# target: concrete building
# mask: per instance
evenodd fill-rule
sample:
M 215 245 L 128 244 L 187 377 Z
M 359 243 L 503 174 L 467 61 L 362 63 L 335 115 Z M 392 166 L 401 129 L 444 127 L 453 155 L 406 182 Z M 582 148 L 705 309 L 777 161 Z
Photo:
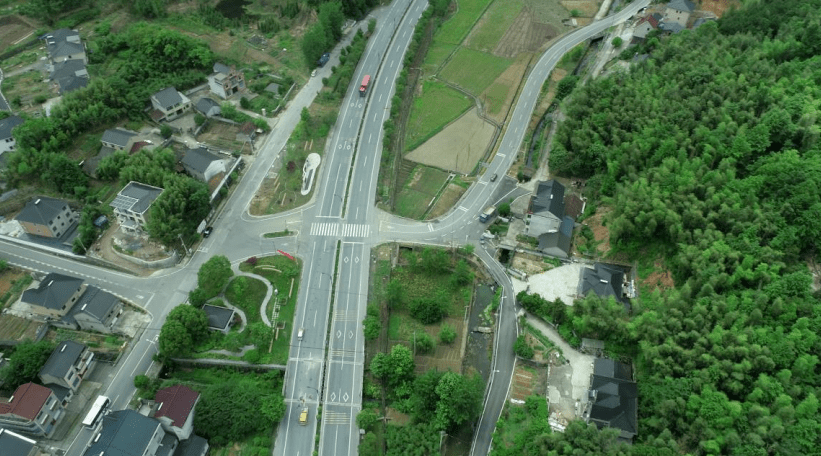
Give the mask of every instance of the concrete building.
M 104 132 L 101 139 L 101 142 L 104 147 L 108 147 L 116 151 L 130 151 L 136 140 L 138 135 L 138 133 L 123 129 L 117 128 L 115 129 L 109 129 Z
M 47 318 L 58 320 L 65 316 L 86 290 L 86 286 L 81 279 L 50 272 L 37 286 L 24 291 L 21 297 L 21 302 L 28 304 L 34 314 Z
M 156 121 L 170 121 L 182 115 L 190 109 L 192 105 L 191 100 L 184 95 L 180 93 L 173 87 L 168 87 L 156 93 L 151 96 L 151 102 L 154 109 L 151 116 Z
M 11 398 L 5 399 L 0 399 L 0 427 L 32 435 L 51 437 L 58 423 L 64 414 L 63 406 L 53 392 L 49 388 L 29 382 L 17 388 Z
M 6 152 L 15 150 L 16 144 L 15 138 L 13 136 L 13 129 L 24 122 L 23 118 L 13 115 L 1 120 L 0 121 L 0 155 Z
M 36 456 L 41 454 L 35 441 L 6 429 L 0 428 L 0 456 Z
M 16 218 L 23 228 L 29 234 L 52 238 L 59 238 L 65 233 L 72 229 L 79 218 L 77 214 L 69 207 L 68 203 L 62 200 L 48 197 L 39 197 L 30 200 Z
M 666 6 L 664 14 L 664 22 L 668 25 L 673 22 L 676 23 L 682 27 L 682 29 L 687 27 L 687 23 L 691 15 L 695 10 L 695 4 L 689 0 L 672 0 Z
M 213 67 L 214 73 L 208 76 L 209 87 L 210 91 L 221 98 L 226 99 L 235 94 L 245 90 L 245 80 L 243 72 L 239 71 L 232 67 L 229 67 L 221 63 L 215 63 Z
M 193 432 L 193 424 L 195 408 L 200 396 L 198 392 L 191 389 L 183 385 L 176 385 L 171 387 L 160 389 L 155 395 L 155 400 L 157 408 L 154 414 L 154 418 L 158 420 L 166 432 L 172 433 L 181 441 L 189 438 Z
M 85 345 L 77 343 L 70 340 L 59 343 L 41 369 L 38 375 L 43 384 L 48 386 L 53 385 L 58 385 L 69 389 L 75 393 L 79 388 L 83 379 L 90 370 L 93 364 L 94 356 Z
M 113 209 L 122 229 L 128 232 L 137 233 L 144 230 L 150 207 L 156 198 L 162 193 L 163 189 L 132 181 L 124 187 L 110 204 Z

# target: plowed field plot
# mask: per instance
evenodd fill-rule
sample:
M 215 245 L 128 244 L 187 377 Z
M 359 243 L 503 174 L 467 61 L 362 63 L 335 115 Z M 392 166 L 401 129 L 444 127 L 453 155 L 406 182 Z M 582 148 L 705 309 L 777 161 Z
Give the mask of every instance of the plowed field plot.
M 42 323 L 3 313 L 0 317 L 0 340 L 13 341 L 34 340 L 38 329 Z
M 0 19 L 0 49 L 8 49 L 22 40 L 24 41 L 34 32 L 34 28 L 29 25 L 23 20 L 16 16 L 6 16 L 1 18 Z
M 524 401 L 529 396 L 534 393 L 534 387 L 535 383 L 534 374 L 521 366 L 517 366 L 511 381 L 511 386 L 510 399 L 515 400 Z
M 419 163 L 464 174 L 471 172 L 485 152 L 495 130 L 494 126 L 481 119 L 474 108 L 447 126 L 439 133 L 405 156 L 406 159 Z

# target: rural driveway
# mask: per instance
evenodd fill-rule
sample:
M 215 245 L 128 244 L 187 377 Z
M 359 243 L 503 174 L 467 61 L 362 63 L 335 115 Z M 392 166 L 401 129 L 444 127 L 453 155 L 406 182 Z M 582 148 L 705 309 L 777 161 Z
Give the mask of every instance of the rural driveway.
M 593 362 L 595 358 L 591 355 L 582 354 L 569 345 L 558 333 L 555 328 L 526 311 L 526 317 L 527 323 L 547 337 L 558 347 L 560 348 L 564 357 L 572 368 L 571 385 L 572 383 L 572 400 L 583 400 L 589 387 L 590 377 L 593 372 Z

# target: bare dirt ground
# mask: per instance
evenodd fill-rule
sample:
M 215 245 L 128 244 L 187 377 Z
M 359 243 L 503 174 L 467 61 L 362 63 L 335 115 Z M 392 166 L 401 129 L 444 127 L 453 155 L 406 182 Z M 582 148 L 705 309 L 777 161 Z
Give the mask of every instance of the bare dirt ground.
M 498 56 L 510 58 L 517 56 L 520 52 L 537 52 L 543 44 L 551 39 L 556 37 L 561 31 L 551 24 L 536 22 L 533 11 L 529 6 L 525 6 L 519 15 L 502 37 L 492 53 Z
M 519 83 L 526 73 L 533 54 L 520 54 L 516 61 L 512 64 L 478 97 L 483 100 L 486 110 L 485 115 L 497 122 L 503 122 L 508 112 L 509 107 L 513 103 Z M 507 88 L 504 100 L 500 103 L 496 109 L 488 104 L 488 98 L 492 96 L 498 92 L 500 87 Z
M 546 263 L 536 256 L 524 253 L 516 253 L 513 258 L 512 263 L 513 268 L 528 274 L 538 274 L 552 268 L 553 266 Z
M 459 200 L 466 190 L 457 184 L 449 183 L 427 216 L 427 219 L 434 219 L 448 212 Z
M 246 153 L 250 152 L 247 146 L 243 149 L 244 144 L 234 139 L 239 131 L 238 126 L 215 121 L 209 121 L 209 124 L 197 138 L 198 141 L 213 145 L 221 149 L 230 150 L 242 150 Z
M 654 271 L 643 280 L 642 279 L 641 284 L 647 287 L 650 291 L 671 289 L 676 285 L 670 274 L 661 260 L 656 260 L 654 263 Z
M 733 7 L 740 7 L 740 1 L 736 0 L 702 0 L 697 7 L 698 11 L 708 11 L 714 13 L 717 17 L 722 17 L 724 13 Z
M 0 317 L 0 340 L 18 341 L 29 340 L 34 340 L 41 323 L 16 316 L 8 314 L 2 314 Z
M 610 239 L 609 230 L 603 223 L 608 214 L 612 211 L 610 208 L 602 207 L 598 207 L 595 214 L 586 220 L 585 223 L 590 226 L 593 232 L 595 240 L 601 242 L 598 246 L 598 250 L 602 256 L 606 256 L 610 249 L 611 248 L 609 242 Z
M 524 401 L 529 395 L 544 395 L 546 389 L 547 373 L 547 369 L 543 367 L 537 368 L 526 366 L 521 363 L 517 363 L 511 382 L 510 399 Z
M 28 35 L 33 33 L 35 29 L 34 25 L 27 21 L 26 19 L 16 15 L 5 16 L 0 18 L 0 49 L 7 49 L 16 44 L 22 39 L 24 42 Z
M 419 163 L 464 174 L 470 173 L 484 154 L 488 144 L 494 132 L 494 127 L 479 117 L 475 107 L 446 127 L 439 133 L 408 154 L 404 158 Z
M 140 276 L 147 276 L 157 270 L 142 267 L 117 255 L 114 250 L 115 238 L 124 250 L 129 247 L 133 247 L 133 256 L 143 259 L 150 260 L 159 259 L 168 256 L 161 253 L 163 248 L 154 242 L 138 241 L 124 236 L 115 220 L 98 241 L 90 247 L 91 255 L 101 258 L 106 261 Z M 143 248 L 136 248 L 139 243 Z

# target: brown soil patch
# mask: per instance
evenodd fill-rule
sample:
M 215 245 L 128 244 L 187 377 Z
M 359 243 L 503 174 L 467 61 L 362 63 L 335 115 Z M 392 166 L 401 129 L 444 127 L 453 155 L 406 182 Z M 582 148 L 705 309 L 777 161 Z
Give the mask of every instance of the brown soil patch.
M 547 264 L 540 258 L 534 255 L 523 253 L 516 253 L 513 258 L 512 263 L 512 268 L 525 272 L 530 275 L 534 274 L 538 274 L 552 268 L 552 265 Z
M 13 341 L 34 340 L 41 323 L 15 316 L 8 314 L 2 314 L 0 317 L 0 340 Z
M 479 160 L 483 157 L 493 135 L 495 128 L 490 124 L 479 117 L 475 107 L 447 126 L 443 130 L 409 153 L 404 158 L 419 163 L 464 174 L 472 172 Z
M 606 256 L 610 249 L 609 239 L 610 241 L 609 229 L 603 223 L 607 215 L 611 212 L 611 208 L 599 207 L 594 215 L 584 221 L 591 229 L 594 235 L 595 241 L 602 241 L 598 246 L 598 250 L 602 256 Z
M 661 260 L 656 260 L 654 263 L 654 272 L 648 275 L 649 276 L 640 282 L 651 291 L 671 289 L 675 286 L 675 283 L 671 276 L 669 271 L 665 267 Z
M 698 11 L 708 11 L 714 13 L 717 17 L 722 17 L 725 12 L 729 10 L 733 7 L 739 8 L 741 3 L 737 0 L 702 0 L 698 6 Z
M 0 18 L 0 49 L 7 49 L 11 47 L 16 43 L 30 34 L 35 31 L 34 27 L 28 23 L 22 18 L 16 15 L 11 15 Z
M 560 2 L 568 11 L 577 10 L 581 13 L 581 18 L 591 18 L 595 16 L 599 9 L 600 1 L 584 0 L 564 0 Z M 578 23 L 579 19 L 580 18 L 576 18 Z M 581 25 L 580 21 L 578 25 Z
M 13 282 L 23 277 L 27 274 L 26 272 L 21 270 L 9 268 L 0 275 L 0 296 L 4 295 L 6 292 L 10 291 L 11 287 L 13 286 Z
M 434 219 L 448 212 L 452 208 L 453 208 L 467 189 L 455 184 L 449 183 L 433 207 L 428 214 L 427 219 Z
M 529 396 L 533 394 L 533 388 L 535 383 L 534 374 L 518 365 L 517 365 L 514 371 L 511 382 L 510 398 L 515 400 L 524 401 Z
M 533 54 L 523 54 L 501 74 L 479 97 L 483 102 L 486 110 L 485 115 L 491 119 L 499 123 L 503 123 L 510 106 L 513 102 L 519 85 L 527 70 Z M 506 88 L 504 101 L 500 102 L 495 102 L 496 109 L 491 111 L 491 107 L 488 104 L 488 98 L 498 95 L 500 88 Z
M 251 152 L 246 145 L 243 149 L 244 144 L 240 141 L 236 141 L 236 136 L 239 131 L 239 126 L 216 121 L 209 121 L 208 126 L 204 128 L 203 132 L 195 138 L 200 142 L 203 142 L 224 150 L 241 150 L 245 153 Z
M 502 37 L 493 52 L 493 54 L 503 57 L 510 58 L 517 56 L 520 52 L 537 52 L 543 44 L 553 38 L 558 36 L 559 32 L 555 27 L 549 24 L 539 23 L 534 21 L 533 12 L 529 6 L 525 6 L 509 28 Z

